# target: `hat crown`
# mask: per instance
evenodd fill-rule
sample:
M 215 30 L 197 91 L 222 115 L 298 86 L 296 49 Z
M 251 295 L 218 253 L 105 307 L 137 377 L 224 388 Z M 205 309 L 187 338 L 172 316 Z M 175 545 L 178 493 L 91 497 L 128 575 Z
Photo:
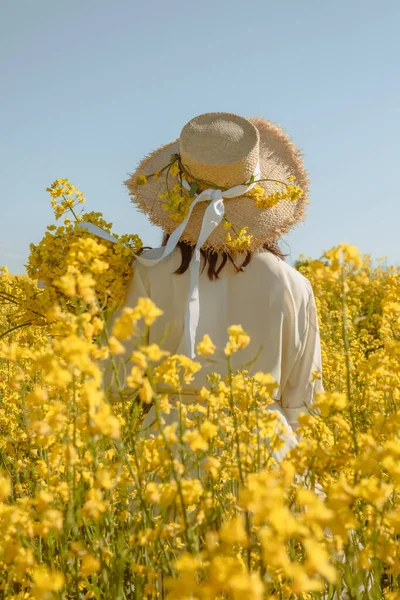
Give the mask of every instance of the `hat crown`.
M 246 182 L 252 175 L 259 160 L 259 131 L 248 119 L 229 113 L 206 113 L 196 117 L 187 123 L 182 130 L 179 141 L 182 164 L 193 177 L 216 187 L 228 188 Z

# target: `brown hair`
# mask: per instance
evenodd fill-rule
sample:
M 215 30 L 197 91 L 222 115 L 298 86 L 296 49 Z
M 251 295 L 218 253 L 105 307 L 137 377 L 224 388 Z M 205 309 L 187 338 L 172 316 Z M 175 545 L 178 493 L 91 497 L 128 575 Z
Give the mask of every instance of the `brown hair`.
M 228 260 L 232 263 L 236 271 L 240 272 L 244 270 L 252 260 L 253 255 L 253 251 L 247 251 L 244 259 L 240 265 L 237 265 L 232 255 L 228 252 L 219 252 L 209 249 L 201 249 L 201 253 L 203 260 L 202 272 L 207 267 L 207 274 L 210 280 L 218 279 L 220 273 L 225 266 Z M 183 241 L 179 241 L 177 245 L 180 249 L 181 253 L 181 264 L 174 274 L 182 274 L 186 272 L 189 267 L 194 250 L 194 246 Z M 263 249 L 270 252 L 284 261 L 286 256 L 280 249 L 276 241 L 273 240 L 262 245 Z M 164 234 L 162 245 L 165 246 L 170 236 L 169 234 Z M 221 263 L 217 266 L 219 259 L 221 259 Z

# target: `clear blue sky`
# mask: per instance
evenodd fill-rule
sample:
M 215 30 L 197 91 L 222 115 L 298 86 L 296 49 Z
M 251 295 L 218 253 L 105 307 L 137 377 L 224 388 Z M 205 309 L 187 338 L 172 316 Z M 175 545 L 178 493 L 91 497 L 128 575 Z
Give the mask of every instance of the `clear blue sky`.
M 398 183 L 400 155 L 400 2 L 396 0 L 274 0 L 204 0 L 195 3 L 188 0 L 67 0 L 0 0 L 0 165 L 1 185 L 0 264 L 6 264 L 12 272 L 22 272 L 31 241 L 37 242 L 53 219 L 46 188 L 57 177 L 68 177 L 87 196 L 87 210 L 102 211 L 118 233 L 139 232 L 147 244 L 158 245 L 161 233 L 131 206 L 122 182 L 144 154 L 178 137 L 183 124 L 198 114 L 210 111 L 229 111 L 245 116 L 262 116 L 282 125 L 304 151 L 312 185 L 307 220 L 281 243 L 291 265 L 300 253 L 315 257 L 344 240 L 377 257 L 387 256 L 390 263 L 400 264 L 400 197 Z

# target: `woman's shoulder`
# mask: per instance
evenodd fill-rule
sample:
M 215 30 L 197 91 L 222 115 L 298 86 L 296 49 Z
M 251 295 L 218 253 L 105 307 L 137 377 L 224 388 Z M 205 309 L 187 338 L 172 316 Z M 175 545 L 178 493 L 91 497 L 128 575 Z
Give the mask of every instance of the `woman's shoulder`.
M 281 258 L 268 251 L 259 251 L 254 254 L 252 261 L 256 271 L 258 270 L 268 272 L 276 281 L 281 283 L 284 287 L 289 287 L 301 291 L 307 295 L 312 291 L 312 287 L 310 281 L 300 272 Z

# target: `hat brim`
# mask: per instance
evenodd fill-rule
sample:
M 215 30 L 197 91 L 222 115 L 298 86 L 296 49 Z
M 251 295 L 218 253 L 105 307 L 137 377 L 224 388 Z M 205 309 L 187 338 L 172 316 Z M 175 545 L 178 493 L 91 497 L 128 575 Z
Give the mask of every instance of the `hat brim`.
M 309 191 L 309 181 L 303 162 L 301 153 L 288 136 L 281 128 L 262 118 L 249 118 L 257 128 L 260 135 L 259 152 L 261 179 L 275 179 L 287 183 L 290 176 L 295 176 L 297 184 L 301 187 L 304 193 L 297 201 L 282 200 L 272 208 L 260 208 L 256 206 L 254 197 L 244 196 L 224 200 L 226 218 L 231 222 L 236 230 L 247 227 L 247 234 L 253 236 L 249 249 L 261 248 L 266 242 L 278 239 L 304 221 Z M 178 223 L 172 219 L 163 207 L 163 201 L 158 195 L 166 192 L 166 180 L 165 171 L 160 178 L 150 177 L 145 185 L 138 185 L 136 180 L 139 174 L 149 175 L 158 171 L 167 165 L 170 161 L 171 154 L 179 153 L 179 139 L 157 149 L 141 161 L 135 173 L 131 174 L 125 183 L 132 197 L 132 201 L 141 212 L 145 213 L 153 224 L 161 227 L 165 233 L 173 233 Z M 207 203 L 199 203 L 194 208 L 191 216 L 181 240 L 195 244 L 199 235 Z M 221 223 L 212 233 L 203 247 L 226 252 L 229 248 L 226 240 L 227 232 Z M 269 193 L 277 189 L 275 183 L 267 181 L 259 183 Z M 170 190 L 178 180 L 177 176 L 168 174 L 168 185 Z

